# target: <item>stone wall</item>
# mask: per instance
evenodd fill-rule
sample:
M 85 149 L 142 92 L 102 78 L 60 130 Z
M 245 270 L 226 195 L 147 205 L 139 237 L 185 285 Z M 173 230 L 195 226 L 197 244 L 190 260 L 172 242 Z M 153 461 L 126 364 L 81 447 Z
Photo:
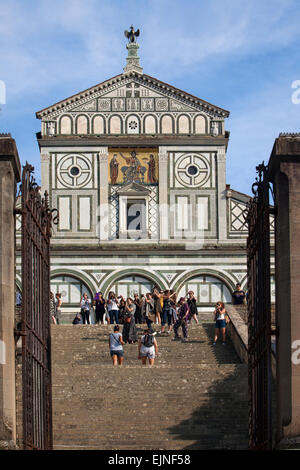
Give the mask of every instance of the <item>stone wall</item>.
M 0 447 L 5 449 L 14 448 L 16 443 L 15 374 L 15 349 L 14 328 L 15 284 L 15 220 L 14 215 L 16 192 L 16 183 L 20 181 L 20 164 L 17 150 L 15 142 L 9 135 L 0 135 Z
M 276 319 L 278 331 L 277 344 L 277 360 L 278 433 L 277 440 L 294 438 L 300 435 L 300 372 L 299 349 L 300 327 L 299 306 L 300 272 L 299 238 L 300 232 L 300 134 L 281 134 L 275 141 L 268 165 L 270 178 L 273 183 L 277 214 L 276 219 L 276 272 L 275 276 L 276 286 Z
M 230 321 L 227 326 L 227 332 L 241 361 L 247 363 L 248 361 L 248 338 L 247 315 L 247 305 L 233 305 L 227 304 L 226 308 Z

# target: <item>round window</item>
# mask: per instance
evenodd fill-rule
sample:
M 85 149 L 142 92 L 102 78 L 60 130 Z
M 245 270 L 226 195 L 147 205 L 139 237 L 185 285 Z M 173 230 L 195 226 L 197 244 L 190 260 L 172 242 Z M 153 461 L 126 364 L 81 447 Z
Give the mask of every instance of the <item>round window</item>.
M 74 176 L 78 176 L 78 175 L 80 172 L 79 168 L 75 166 L 73 166 L 70 170 L 71 175 Z
M 194 165 L 190 165 L 187 170 L 188 174 L 192 176 L 196 175 L 198 172 L 198 168 Z
M 128 123 L 130 129 L 135 130 L 137 127 L 137 122 L 134 121 L 130 121 L 129 124 Z

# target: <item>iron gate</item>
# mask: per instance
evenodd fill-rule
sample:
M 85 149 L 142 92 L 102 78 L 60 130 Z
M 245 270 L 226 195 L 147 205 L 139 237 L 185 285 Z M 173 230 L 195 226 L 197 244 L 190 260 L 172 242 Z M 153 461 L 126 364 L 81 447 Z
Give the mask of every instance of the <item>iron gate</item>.
M 27 163 L 23 169 L 21 186 L 22 214 L 22 346 L 22 386 L 23 394 L 22 398 L 23 416 L 23 449 L 52 449 L 52 408 L 51 383 L 50 307 L 50 248 L 51 226 L 52 222 L 57 223 L 57 214 L 53 219 L 53 211 L 50 211 L 47 192 L 43 199 L 40 193 L 40 189 L 33 176 L 33 167 Z
M 249 388 L 249 448 L 254 449 L 272 449 L 272 381 L 271 358 L 271 312 L 270 289 L 270 204 L 269 196 L 270 186 L 268 179 L 267 168 L 263 163 L 256 168 L 258 175 L 252 189 L 254 196 L 250 202 L 247 213 L 248 232 L 247 249 L 248 297 L 248 370 L 249 378 L 248 382 Z

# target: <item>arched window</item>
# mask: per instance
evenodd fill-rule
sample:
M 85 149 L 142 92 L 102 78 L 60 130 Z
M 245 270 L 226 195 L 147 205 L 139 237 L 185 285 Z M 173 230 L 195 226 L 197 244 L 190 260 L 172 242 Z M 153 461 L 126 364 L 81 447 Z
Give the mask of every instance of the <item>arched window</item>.
M 180 289 L 178 293 L 178 298 L 186 296 L 189 291 L 193 291 L 197 300 L 197 304 L 200 309 L 204 311 L 206 307 L 211 307 L 218 301 L 222 301 L 225 303 L 231 303 L 232 299 L 230 290 L 224 282 L 218 278 L 213 276 L 207 275 L 197 275 L 185 281 L 184 285 Z
M 163 115 L 161 119 L 161 133 L 164 134 L 172 134 L 173 132 L 173 121 L 170 115 Z
M 206 132 L 206 121 L 204 116 L 200 115 L 197 115 L 194 121 L 194 133 L 197 134 L 205 134 Z
M 148 134 L 156 134 L 157 130 L 156 129 L 156 118 L 152 115 L 147 115 L 144 121 L 144 125 L 145 133 Z
M 60 134 L 71 134 L 72 132 L 72 121 L 71 117 L 66 115 L 67 116 L 63 116 L 60 121 Z
M 55 296 L 56 293 L 60 293 L 62 301 L 62 308 L 70 308 L 76 313 L 77 309 L 79 312 L 79 306 L 82 294 L 86 292 L 91 300 L 93 297 L 91 292 L 87 285 L 80 280 L 76 278 L 65 275 L 57 276 L 51 279 L 51 290 Z
M 93 119 L 93 133 L 96 134 L 104 134 L 104 130 L 105 128 L 104 124 L 104 120 L 102 116 L 98 115 Z
M 126 300 L 129 297 L 133 298 L 134 294 L 137 293 L 140 297 L 143 293 L 144 295 L 148 292 L 151 292 L 155 286 L 152 281 L 141 276 L 137 276 L 133 275 L 134 276 L 127 276 L 116 281 L 114 283 L 109 289 L 109 291 L 113 291 L 118 296 L 122 294 Z
M 181 115 L 178 119 L 178 128 L 177 132 L 180 134 L 186 134 L 190 133 L 190 127 L 189 118 L 185 115 Z
M 121 118 L 119 116 L 115 115 L 111 117 L 110 122 L 110 133 L 113 134 L 121 134 L 122 130 Z
M 88 120 L 86 116 L 84 115 L 82 115 L 78 117 L 76 122 L 77 134 L 87 134 L 88 132 Z
M 129 115 L 126 121 L 127 128 L 126 132 L 129 134 L 136 134 L 140 133 L 140 121 L 137 115 Z

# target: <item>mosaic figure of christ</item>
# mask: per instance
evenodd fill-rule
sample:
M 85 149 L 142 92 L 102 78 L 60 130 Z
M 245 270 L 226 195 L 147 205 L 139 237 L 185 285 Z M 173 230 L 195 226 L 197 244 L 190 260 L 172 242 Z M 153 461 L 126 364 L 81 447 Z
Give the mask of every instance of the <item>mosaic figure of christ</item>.
M 123 174 L 123 180 L 124 184 L 133 182 L 142 183 L 144 182 L 144 176 L 146 172 L 146 167 L 142 165 L 137 156 L 135 151 L 132 151 L 129 158 L 125 156 L 120 152 L 121 157 L 125 160 L 128 166 L 122 166 L 121 170 Z

